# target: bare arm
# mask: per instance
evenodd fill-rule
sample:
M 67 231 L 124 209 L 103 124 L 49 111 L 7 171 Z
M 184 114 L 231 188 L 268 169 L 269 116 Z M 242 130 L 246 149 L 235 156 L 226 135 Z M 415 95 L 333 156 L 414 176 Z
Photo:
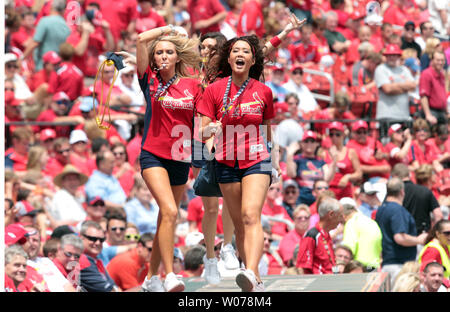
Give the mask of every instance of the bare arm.
M 424 244 L 425 241 L 428 234 L 427 233 L 423 233 L 418 236 L 412 236 L 408 234 L 404 233 L 398 233 L 394 235 L 394 241 L 399 245 L 406 247 L 410 247 L 415 246 L 420 244 Z
M 306 18 L 301 21 L 293 14 L 291 14 L 290 21 L 285 27 L 280 34 L 276 36 L 282 41 L 284 40 L 291 31 L 302 26 L 306 23 Z M 268 41 L 263 48 L 263 53 L 265 56 L 271 53 L 275 48 L 270 41 Z
M 291 178 L 295 178 L 297 175 L 297 165 L 294 160 L 294 156 L 296 152 L 300 149 L 299 143 L 297 142 L 293 142 L 287 147 L 286 151 L 286 155 L 287 175 Z
M 394 83 L 390 83 L 382 85 L 381 88 L 383 92 L 389 95 L 395 95 L 400 94 L 414 90 L 416 87 L 416 82 L 412 81 L 406 81 L 404 82 Z
M 40 43 L 34 40 L 30 40 L 25 48 L 25 50 L 22 57 L 24 59 L 28 58 L 34 50 L 36 48 L 40 45 Z
M 111 31 L 109 23 L 105 20 L 103 20 L 102 23 L 102 27 L 105 33 L 106 37 L 106 41 L 104 47 L 104 48 L 106 51 L 110 51 L 114 50 L 115 46 L 115 41 Z
M 84 55 L 88 47 L 89 38 L 90 34 L 94 32 L 94 27 L 87 21 L 86 21 L 81 24 L 82 31 L 81 34 L 81 38 L 77 45 L 74 47 L 75 53 L 75 55 L 80 56 Z
M 206 28 L 211 26 L 212 25 L 222 22 L 226 18 L 227 14 L 226 10 L 222 12 L 218 13 L 208 19 L 202 20 L 197 21 L 193 26 L 194 30 L 198 30 Z

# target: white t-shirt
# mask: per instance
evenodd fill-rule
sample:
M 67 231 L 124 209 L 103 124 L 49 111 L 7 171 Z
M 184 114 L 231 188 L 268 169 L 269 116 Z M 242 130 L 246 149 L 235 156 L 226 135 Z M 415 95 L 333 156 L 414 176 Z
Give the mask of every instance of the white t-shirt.
M 448 0 L 428 0 L 428 10 L 430 15 L 429 19 L 433 26 L 435 30 L 441 34 L 442 35 L 446 35 L 447 33 L 447 28 L 450 24 L 450 4 Z M 443 25 L 439 12 L 439 10 L 447 10 L 447 25 Z
M 64 188 L 56 192 L 51 203 L 50 208 L 50 213 L 56 221 L 84 221 L 87 215 L 81 204 L 81 200 L 73 196 L 68 192 Z
M 315 99 L 310 91 L 306 85 L 302 84 L 299 86 L 294 82 L 290 79 L 288 82 L 282 85 L 288 92 L 296 93 L 299 98 L 299 103 L 298 108 L 305 112 L 309 112 L 315 110 L 319 107 L 316 100 Z
M 42 275 L 48 287 L 51 292 L 65 292 L 64 286 L 70 282 L 63 276 L 63 275 L 50 259 L 45 257 L 38 257 L 33 260 L 27 260 L 27 264 L 35 269 L 38 273 Z

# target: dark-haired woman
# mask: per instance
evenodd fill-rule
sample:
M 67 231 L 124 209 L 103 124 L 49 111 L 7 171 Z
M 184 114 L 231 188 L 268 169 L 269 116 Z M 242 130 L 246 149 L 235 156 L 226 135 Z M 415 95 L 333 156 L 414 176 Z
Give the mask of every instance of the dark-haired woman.
M 428 235 L 426 240 L 426 244 L 419 254 L 419 263 L 426 263 L 435 261 L 443 265 L 446 269 L 444 272 L 444 277 L 448 279 L 450 275 L 450 220 L 439 220 L 433 227 Z

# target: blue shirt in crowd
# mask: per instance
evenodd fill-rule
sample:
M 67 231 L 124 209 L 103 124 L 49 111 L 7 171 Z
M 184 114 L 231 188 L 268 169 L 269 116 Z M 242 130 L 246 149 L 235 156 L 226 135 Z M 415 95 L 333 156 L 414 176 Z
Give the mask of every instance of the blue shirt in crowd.
M 156 204 L 150 204 L 150 209 L 147 209 L 137 198 L 133 198 L 125 204 L 124 208 L 127 215 L 127 220 L 137 226 L 141 234 L 146 233 L 156 233 L 159 208 Z
M 94 198 L 95 196 L 99 196 L 104 200 L 112 202 L 118 204 L 124 204 L 127 198 L 127 197 L 118 179 L 111 175 L 108 175 L 97 170 L 94 170 L 88 181 L 85 185 L 85 191 L 88 198 Z

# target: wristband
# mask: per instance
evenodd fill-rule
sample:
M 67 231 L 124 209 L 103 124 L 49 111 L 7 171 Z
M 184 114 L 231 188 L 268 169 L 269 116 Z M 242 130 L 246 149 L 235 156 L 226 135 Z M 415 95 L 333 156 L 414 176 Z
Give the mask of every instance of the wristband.
M 272 45 L 272 46 L 276 48 L 277 47 L 281 44 L 281 41 L 279 37 L 277 36 L 273 37 L 270 41 L 270 42 Z

